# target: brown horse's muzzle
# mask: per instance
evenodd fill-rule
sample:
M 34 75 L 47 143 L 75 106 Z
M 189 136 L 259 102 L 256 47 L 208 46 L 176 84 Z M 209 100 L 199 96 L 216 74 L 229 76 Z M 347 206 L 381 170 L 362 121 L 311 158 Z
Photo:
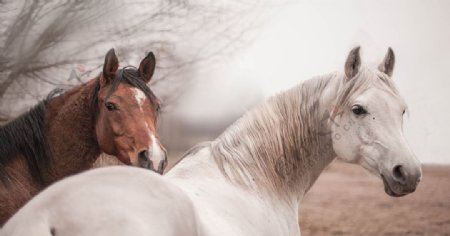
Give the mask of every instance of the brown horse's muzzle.
M 140 152 L 139 151 L 138 158 L 139 166 L 143 168 L 149 169 L 156 172 L 160 174 L 163 174 L 164 170 L 167 166 L 167 154 L 165 150 L 162 150 L 162 152 L 152 153 L 151 154 L 149 150 L 144 150 Z

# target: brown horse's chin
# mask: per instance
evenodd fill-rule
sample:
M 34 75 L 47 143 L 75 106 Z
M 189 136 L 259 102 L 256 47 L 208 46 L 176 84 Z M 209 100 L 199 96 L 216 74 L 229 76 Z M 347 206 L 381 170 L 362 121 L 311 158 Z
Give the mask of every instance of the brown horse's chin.
M 392 197 L 401 197 L 406 195 L 409 194 L 404 192 L 400 193 L 395 192 L 384 175 L 381 175 L 382 181 L 383 179 L 384 189 L 386 193 L 387 194 Z
M 129 157 L 126 153 L 124 154 L 125 153 L 120 153 L 118 154 L 109 154 L 115 156 L 116 156 L 117 159 L 124 164 L 127 165 L 137 166 L 139 164 L 132 163 L 131 159 Z

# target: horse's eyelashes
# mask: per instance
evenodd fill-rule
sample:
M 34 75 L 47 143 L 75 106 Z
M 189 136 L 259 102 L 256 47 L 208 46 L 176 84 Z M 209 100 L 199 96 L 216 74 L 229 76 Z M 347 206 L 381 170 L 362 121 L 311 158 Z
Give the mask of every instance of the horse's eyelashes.
M 369 113 L 360 105 L 354 105 L 352 108 L 352 112 L 356 115 L 361 115 Z
M 114 103 L 110 102 L 106 102 L 105 104 L 105 108 L 106 107 L 108 111 L 112 111 L 117 110 L 117 107 Z

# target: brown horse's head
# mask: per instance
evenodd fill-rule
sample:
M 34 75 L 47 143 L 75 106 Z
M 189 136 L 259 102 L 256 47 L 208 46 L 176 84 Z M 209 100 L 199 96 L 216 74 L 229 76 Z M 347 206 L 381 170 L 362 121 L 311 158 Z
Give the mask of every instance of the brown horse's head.
M 118 70 L 118 61 L 113 48 L 106 55 L 102 73 L 98 80 L 96 97 L 93 108 L 96 109 L 96 126 L 95 130 L 98 143 L 102 151 L 108 154 L 116 156 L 123 163 L 146 168 L 153 170 L 161 174 L 167 165 L 167 161 L 166 152 L 160 141 L 156 132 L 156 123 L 159 110 L 160 102 L 146 84 L 151 80 L 155 67 L 155 58 L 153 53 L 149 53 L 141 62 L 139 68 L 128 67 Z

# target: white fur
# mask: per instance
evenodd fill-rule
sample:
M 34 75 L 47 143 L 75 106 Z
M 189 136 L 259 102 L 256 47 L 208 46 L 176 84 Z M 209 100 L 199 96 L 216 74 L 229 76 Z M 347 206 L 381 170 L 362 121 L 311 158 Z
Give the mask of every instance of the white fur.
M 151 159 L 154 166 L 153 166 L 155 170 L 158 169 L 159 162 L 165 159 L 165 154 L 158 143 L 158 142 L 156 138 L 152 132 L 150 135 L 150 137 L 151 143 L 149 147 L 149 150 L 152 150 L 152 154 L 150 159 Z
M 142 107 L 146 99 L 146 95 L 141 90 L 137 88 L 133 88 L 134 94 L 134 96 L 137 102 L 141 109 L 142 109 Z
M 337 156 L 345 161 L 359 163 L 379 177 L 382 173 L 389 181 L 393 178 L 392 167 L 400 162 L 408 172 L 409 188 L 415 187 L 420 176 L 420 166 L 405 141 L 401 129 L 401 113 L 404 105 L 391 81 L 376 72 L 364 69 L 360 72 L 356 86 L 350 86 L 341 73 L 309 81 L 275 97 L 253 111 L 248 113 L 213 142 L 199 146 L 188 152 L 185 158 L 164 177 L 137 168 L 125 167 L 104 168 L 87 172 L 61 181 L 45 190 L 18 212 L 2 229 L 0 236 L 23 236 L 27 235 L 48 236 L 51 228 L 55 229 L 56 235 L 70 236 L 75 235 L 202 235 L 226 236 L 233 235 L 265 236 L 280 235 L 299 235 L 298 216 L 299 203 L 323 170 Z M 355 103 L 362 103 L 369 108 L 370 116 L 359 117 L 352 113 L 351 107 Z M 395 185 L 393 189 L 398 193 L 411 190 Z M 330 119 L 323 119 L 322 115 L 332 110 Z M 335 114 L 335 107 L 340 107 L 343 112 Z M 333 138 L 339 134 L 340 139 Z

